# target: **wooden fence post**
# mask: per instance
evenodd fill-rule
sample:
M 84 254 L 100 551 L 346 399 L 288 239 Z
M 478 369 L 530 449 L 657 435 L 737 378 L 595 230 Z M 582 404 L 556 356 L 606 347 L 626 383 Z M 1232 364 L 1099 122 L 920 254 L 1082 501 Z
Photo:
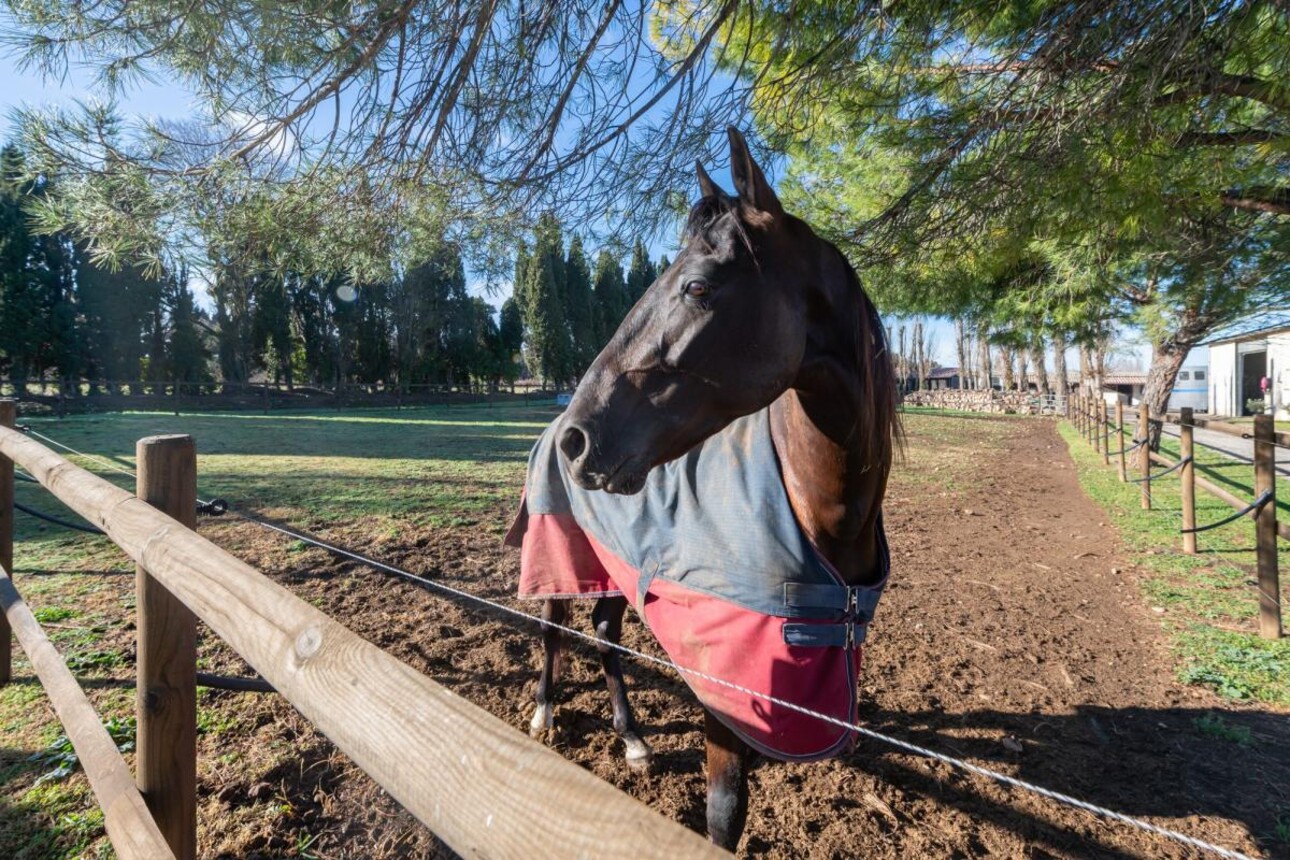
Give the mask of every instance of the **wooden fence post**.
M 1268 639 L 1280 639 L 1282 632 L 1277 544 L 1275 477 L 1275 440 L 1274 419 L 1270 414 L 1255 415 L 1254 433 L 1255 491 L 1256 499 L 1266 492 L 1271 494 L 1269 500 L 1258 513 L 1256 521 L 1256 536 L 1260 616 L 1259 627 L 1261 637 Z
M 1090 420 L 1089 433 L 1089 441 L 1095 452 L 1098 452 L 1100 448 L 1100 433 L 1098 425 L 1097 410 L 1097 398 L 1090 394 L 1089 403 Z
M 178 860 L 192 860 L 196 854 L 196 616 L 139 565 L 136 575 L 137 609 L 137 783 L 162 832 Z M 188 435 L 172 435 L 144 438 L 137 443 L 137 496 L 190 529 L 196 525 L 196 465 L 194 440 Z
M 1119 446 L 1118 469 L 1121 482 L 1127 482 L 1127 468 L 1124 429 L 1124 410 L 1123 403 L 1117 398 L 1115 406 L 1115 421 L 1117 429 L 1116 434 L 1119 440 Z
M 1102 432 L 1101 427 L 1102 419 L 1100 406 L 1097 397 L 1090 402 L 1092 413 L 1092 423 L 1091 434 L 1093 438 L 1092 441 L 1095 452 L 1100 453 L 1102 445 Z
M 1182 526 L 1184 530 L 1196 528 L 1195 507 L 1195 475 L 1193 425 L 1193 407 L 1181 407 L 1180 428 L 1180 457 L 1184 463 L 1180 470 L 1182 517 Z M 1185 553 L 1197 554 L 1197 538 L 1194 532 L 1183 531 L 1183 548 Z
M 1140 403 L 1138 414 L 1138 432 L 1136 441 L 1140 443 L 1138 450 L 1139 474 L 1141 490 L 1141 507 L 1145 510 L 1151 510 L 1150 470 L 1151 466 L 1150 453 L 1150 447 L 1147 441 L 1149 437 L 1149 407 L 1144 403 Z
M 1102 450 L 1104 465 L 1110 466 L 1110 434 L 1111 428 L 1109 410 L 1104 396 L 1099 399 L 1099 415 L 1102 431 Z
M 13 576 L 14 471 L 14 462 L 0 454 L 0 566 L 9 576 Z M 11 678 L 12 644 L 12 633 L 8 619 L 0 612 L 0 686 L 6 685 Z M 0 401 L 0 427 L 13 428 L 16 422 L 16 400 L 4 399 Z

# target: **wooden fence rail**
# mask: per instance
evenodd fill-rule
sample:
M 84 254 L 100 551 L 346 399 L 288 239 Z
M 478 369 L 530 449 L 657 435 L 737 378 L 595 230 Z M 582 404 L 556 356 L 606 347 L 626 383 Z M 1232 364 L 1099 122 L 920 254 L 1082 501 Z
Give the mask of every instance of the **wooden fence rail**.
M 0 570 L 0 603 L 11 627 L 42 685 L 76 752 L 104 816 L 104 826 L 118 856 L 126 860 L 138 858 L 175 858 L 173 853 L 146 805 L 125 761 L 62 657 L 44 633 L 33 614 L 23 601 L 6 572 Z
M 1256 415 L 1252 434 L 1215 422 L 1205 423 L 1195 419 L 1191 409 L 1180 412 L 1180 460 L 1176 461 L 1151 450 L 1148 444 L 1142 444 L 1137 450 L 1141 491 L 1141 508 L 1151 510 L 1152 463 L 1177 471 L 1181 482 L 1183 551 L 1196 554 L 1196 533 L 1195 490 L 1198 486 L 1255 522 L 1259 596 L 1259 629 L 1263 638 L 1276 639 L 1282 635 L 1277 538 L 1290 540 L 1290 524 L 1277 519 L 1275 454 L 1283 434 L 1276 434 L 1272 416 Z M 1196 472 L 1194 431 L 1196 426 L 1205 426 L 1254 440 L 1254 499 L 1245 499 Z M 1097 443 L 1113 432 L 1119 437 L 1120 460 L 1119 473 L 1121 482 L 1128 480 L 1124 463 L 1124 409 L 1117 403 L 1114 429 L 1110 426 L 1103 398 L 1082 396 L 1077 399 L 1071 422 L 1091 446 L 1100 447 L 1105 462 L 1110 442 Z M 1132 437 L 1135 443 L 1148 439 L 1152 420 L 1146 407 L 1137 410 L 1137 428 Z M 1167 423 L 1162 417 L 1156 423 Z
M 227 642 L 325 735 L 456 852 L 464 856 L 544 857 L 627 856 L 646 858 L 727 856 L 698 835 L 664 817 L 354 634 L 350 630 L 148 503 L 78 467 L 15 430 L 0 427 L 0 458 L 15 461 L 75 512 L 101 528 L 151 577 Z

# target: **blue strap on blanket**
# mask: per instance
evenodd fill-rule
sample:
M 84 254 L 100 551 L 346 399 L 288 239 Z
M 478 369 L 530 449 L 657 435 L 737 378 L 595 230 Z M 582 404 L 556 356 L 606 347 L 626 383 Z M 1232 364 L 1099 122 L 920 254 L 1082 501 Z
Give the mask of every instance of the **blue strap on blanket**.
M 786 623 L 782 627 L 785 644 L 809 647 L 853 647 L 864 642 L 869 622 L 873 619 L 885 585 L 885 576 L 878 585 L 848 587 L 840 585 L 805 583 L 784 583 L 784 602 L 789 607 L 805 609 L 817 608 L 832 609 L 844 614 L 842 622 L 826 624 Z

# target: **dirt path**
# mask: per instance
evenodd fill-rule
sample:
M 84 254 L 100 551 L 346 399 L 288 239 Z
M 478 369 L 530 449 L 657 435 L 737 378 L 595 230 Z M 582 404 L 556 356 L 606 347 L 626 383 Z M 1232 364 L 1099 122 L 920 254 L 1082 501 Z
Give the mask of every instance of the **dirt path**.
M 1063 443 L 1050 422 L 980 418 L 971 428 L 929 458 L 902 465 L 886 510 L 893 557 L 893 583 L 870 633 L 860 719 L 871 727 L 1239 850 L 1289 856 L 1286 842 L 1256 843 L 1250 835 L 1268 836 L 1290 812 L 1290 732 L 1284 715 L 1239 707 L 1175 682 L 1160 619 L 1144 601 L 1102 513 L 1081 493 Z M 812 765 L 761 764 L 752 775 L 752 803 L 743 852 L 766 857 L 1191 857 L 1181 847 L 866 741 L 850 756 Z M 539 650 L 534 630 L 518 630 L 381 576 L 353 573 L 315 551 L 285 553 L 277 539 L 228 525 L 215 536 L 366 636 L 516 726 L 526 728 Z M 239 770 L 203 766 L 201 819 L 229 821 L 257 790 L 285 796 L 319 856 L 436 857 L 443 849 L 299 719 L 274 729 L 286 707 L 261 698 L 243 706 L 257 733 L 291 745 L 290 763 L 251 777 Z M 704 817 L 699 710 L 681 682 L 647 667 L 628 666 L 633 702 L 658 754 L 654 774 L 629 773 L 608 723 L 608 706 L 594 652 L 576 646 L 566 676 L 554 744 L 561 752 L 655 808 L 698 830 Z M 337 535 L 416 570 L 500 600 L 510 598 L 518 561 L 488 533 L 430 530 L 371 545 L 371 535 Z M 203 844 L 230 856 L 279 851 L 280 825 L 258 827 L 253 819 L 241 836 L 228 832 Z M 1196 720 L 1221 708 L 1226 726 L 1251 732 L 1243 745 L 1200 729 Z M 633 619 L 624 640 L 636 648 L 654 647 Z

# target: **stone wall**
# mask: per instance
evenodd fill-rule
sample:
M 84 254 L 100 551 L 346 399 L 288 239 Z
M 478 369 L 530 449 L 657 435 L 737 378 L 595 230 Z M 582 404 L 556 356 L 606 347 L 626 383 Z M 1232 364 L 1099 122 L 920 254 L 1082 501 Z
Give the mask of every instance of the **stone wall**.
M 1055 409 L 1052 395 L 1045 397 L 1032 393 L 1012 391 L 946 389 L 909 392 L 903 397 L 903 405 L 947 409 L 974 412 L 1010 414 L 1051 414 Z

